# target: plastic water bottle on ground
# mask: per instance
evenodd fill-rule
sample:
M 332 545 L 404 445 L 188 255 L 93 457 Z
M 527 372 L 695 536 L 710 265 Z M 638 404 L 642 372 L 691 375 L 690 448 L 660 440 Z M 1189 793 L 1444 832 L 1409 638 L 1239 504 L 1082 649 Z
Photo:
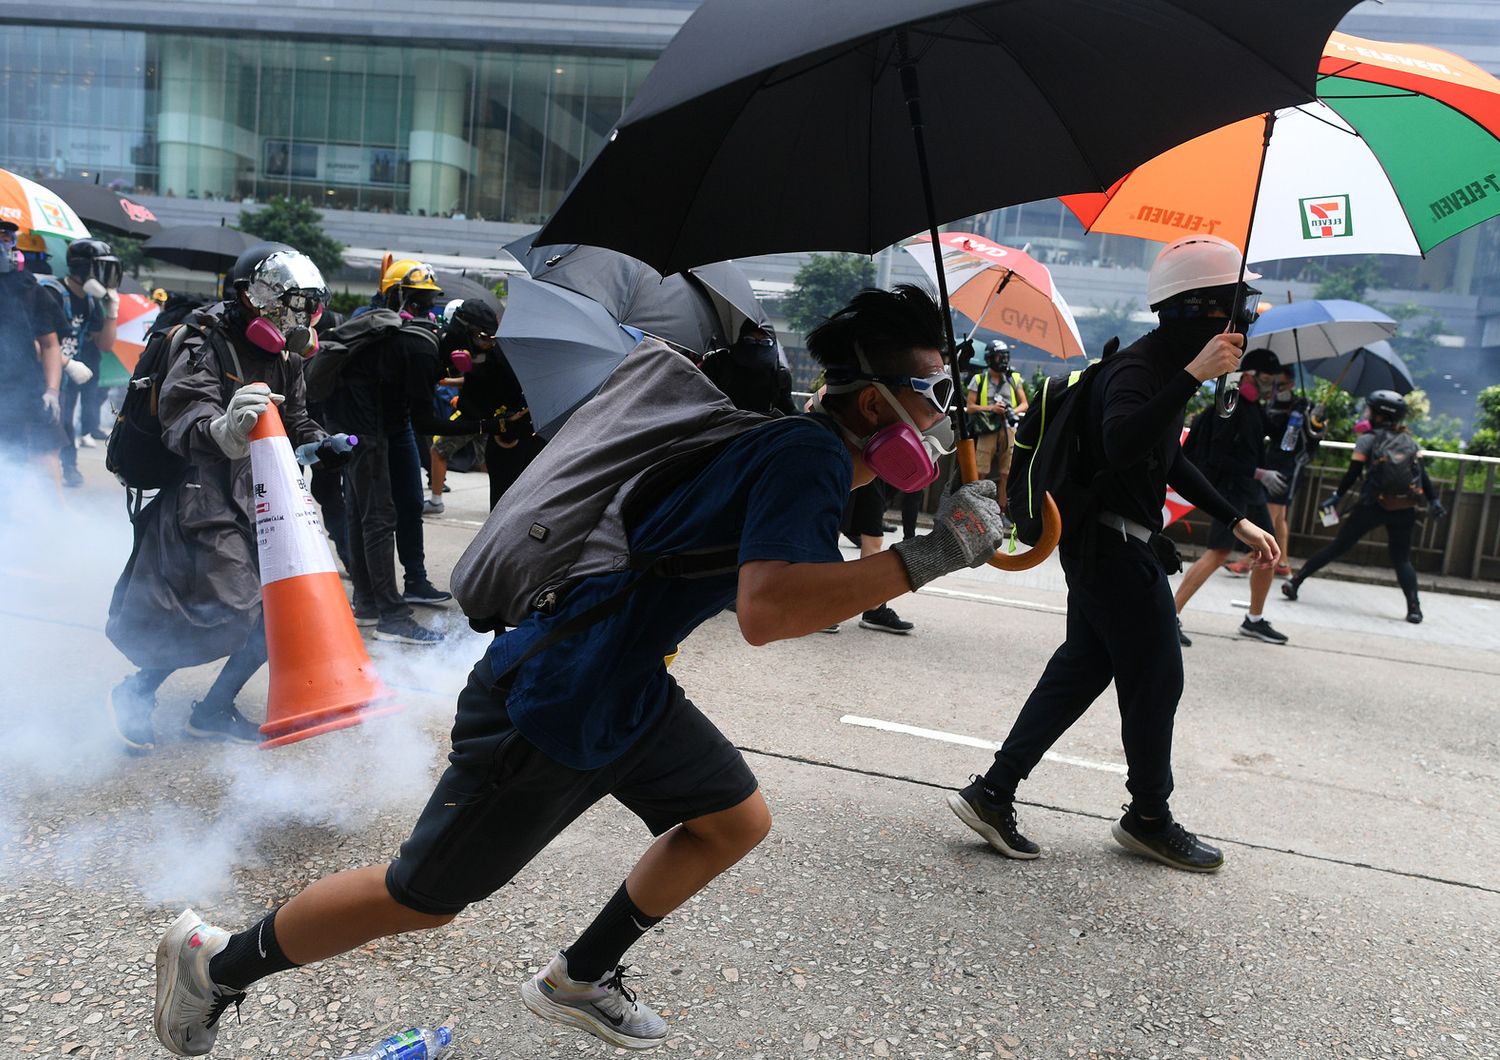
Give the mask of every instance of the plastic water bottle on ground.
M 436 1060 L 450 1052 L 453 1039 L 449 1027 L 432 1028 L 413 1028 L 388 1037 L 367 1050 L 351 1055 L 343 1060 Z
M 1298 439 L 1304 420 L 1303 414 L 1299 409 L 1290 414 L 1287 425 L 1280 443 L 1281 450 L 1290 452 L 1296 449 Z

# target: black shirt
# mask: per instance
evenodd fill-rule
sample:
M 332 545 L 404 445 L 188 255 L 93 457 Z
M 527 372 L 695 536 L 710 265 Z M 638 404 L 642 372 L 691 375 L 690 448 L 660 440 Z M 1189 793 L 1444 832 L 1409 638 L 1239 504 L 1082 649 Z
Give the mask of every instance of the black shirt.
M 1211 410 L 1198 420 L 1195 429 L 1208 429 L 1207 452 L 1202 470 L 1212 482 L 1224 482 L 1233 479 L 1253 478 L 1255 471 L 1265 465 L 1265 440 L 1268 427 L 1266 415 L 1260 402 L 1246 399 L 1242 397 L 1229 417 L 1221 418 Z
M 1184 367 L 1199 351 L 1185 348 L 1158 328 L 1105 361 L 1092 391 L 1084 425 L 1085 449 L 1099 474 L 1095 484 L 1095 510 L 1112 512 L 1159 533 L 1163 526 L 1162 512 L 1168 484 L 1189 502 L 1226 523 L 1240 517 L 1181 452 L 1180 442 L 1185 406 L 1200 384 Z
M 27 418 L 40 411 L 40 401 L 45 388 L 44 373 L 38 357 L 37 340 L 50 333 L 67 334 L 69 325 L 57 303 L 42 290 L 33 274 L 16 271 L 0 274 L 0 401 L 5 407 L 0 409 L 0 414 L 11 418 L 23 410 Z

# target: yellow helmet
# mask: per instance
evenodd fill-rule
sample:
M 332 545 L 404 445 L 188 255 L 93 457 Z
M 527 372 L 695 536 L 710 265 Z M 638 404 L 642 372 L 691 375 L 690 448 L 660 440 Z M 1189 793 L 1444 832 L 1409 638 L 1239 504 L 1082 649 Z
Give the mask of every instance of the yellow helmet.
M 392 261 L 385 266 L 379 286 L 380 294 L 386 294 L 392 287 L 397 286 L 411 290 L 441 291 L 431 265 L 420 262 L 415 259 L 401 259 Z
M 43 240 L 36 232 L 27 230 L 19 233 L 16 240 L 16 248 L 24 252 L 33 253 L 47 253 L 47 247 Z

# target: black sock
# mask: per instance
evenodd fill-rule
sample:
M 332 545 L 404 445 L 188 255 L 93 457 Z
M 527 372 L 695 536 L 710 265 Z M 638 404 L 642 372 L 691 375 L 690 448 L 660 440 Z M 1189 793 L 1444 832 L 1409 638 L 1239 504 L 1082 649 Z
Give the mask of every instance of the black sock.
M 980 778 L 980 787 L 985 797 L 995 804 L 1014 803 L 1017 783 L 1013 777 L 1005 775 L 1009 770 L 999 770 L 992 768 L 989 773 Z M 996 776 L 997 771 L 1003 775 Z
M 572 946 L 563 952 L 567 960 L 569 978 L 579 982 L 593 982 L 602 978 L 618 966 L 626 950 L 663 919 L 648 917 L 639 910 L 629 896 L 623 882 L 595 919 Z
M 209 976 L 215 984 L 242 991 L 251 984 L 272 974 L 299 967 L 284 955 L 276 938 L 274 922 L 277 911 L 273 911 L 256 924 L 231 936 L 224 949 L 210 959 Z

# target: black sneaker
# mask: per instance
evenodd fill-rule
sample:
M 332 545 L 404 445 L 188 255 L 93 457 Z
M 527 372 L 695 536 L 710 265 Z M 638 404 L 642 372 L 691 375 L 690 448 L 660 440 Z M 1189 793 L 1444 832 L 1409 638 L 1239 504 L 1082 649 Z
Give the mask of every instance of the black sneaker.
M 372 627 L 378 624 L 379 618 L 378 612 L 372 608 L 366 609 L 359 606 L 354 606 L 353 611 L 356 626 L 362 628 Z
M 143 697 L 134 689 L 133 676 L 127 678 L 111 690 L 108 699 L 108 710 L 115 730 L 128 749 L 137 752 L 149 752 L 155 748 L 155 735 L 150 716 L 156 705 L 154 696 Z
M 188 735 L 200 739 L 220 739 L 232 742 L 255 744 L 261 742 L 262 738 L 257 725 L 246 718 L 232 705 L 226 710 L 207 706 L 201 702 L 194 702 L 185 730 Z
M 996 803 L 986 795 L 981 777 L 974 775 L 965 790 L 948 794 L 947 801 L 950 808 L 958 818 L 982 837 L 992 848 L 1008 857 L 1026 860 L 1037 858 L 1041 848 L 1018 831 L 1013 802 Z
M 839 623 L 835 623 L 818 631 L 827 634 L 835 634 L 839 633 L 841 628 Z
M 374 639 L 421 646 L 429 646 L 439 643 L 444 639 L 443 634 L 426 628 L 418 624 L 409 615 L 398 618 L 381 618 L 375 626 Z
M 439 607 L 453 600 L 452 593 L 437 589 L 430 581 L 425 580 L 418 582 L 407 582 L 402 598 L 405 603 L 423 606 Z
M 1282 595 L 1290 601 L 1295 601 L 1298 599 L 1299 587 L 1299 581 L 1295 577 L 1281 584 L 1281 589 Z
M 1273 644 L 1282 645 L 1288 643 L 1288 637 L 1274 629 L 1266 619 L 1262 618 L 1253 622 L 1246 616 L 1239 628 L 1240 635 Z
M 1406 617 L 1406 621 L 1412 624 L 1420 624 L 1423 620 L 1423 614 L 1421 610 L 1419 602 L 1416 598 L 1408 599 L 1408 611 Z
M 64 485 L 71 488 L 77 488 L 83 486 L 85 481 L 84 477 L 77 467 L 69 466 L 62 467 L 62 480 Z
M 859 627 L 896 634 L 908 634 L 915 628 L 914 623 L 903 620 L 886 604 L 878 608 L 864 612 L 859 623 Z
M 1177 621 L 1177 633 L 1180 645 L 1183 647 L 1188 647 L 1192 646 L 1192 641 L 1185 632 L 1182 625 L 1180 617 Z
M 1112 829 L 1114 839 L 1126 849 L 1180 870 L 1204 873 L 1217 872 L 1223 865 L 1223 855 L 1220 850 L 1205 843 L 1184 828 L 1169 815 L 1164 820 L 1147 822 L 1138 817 L 1132 808 L 1127 805 L 1122 807 L 1125 813 Z

